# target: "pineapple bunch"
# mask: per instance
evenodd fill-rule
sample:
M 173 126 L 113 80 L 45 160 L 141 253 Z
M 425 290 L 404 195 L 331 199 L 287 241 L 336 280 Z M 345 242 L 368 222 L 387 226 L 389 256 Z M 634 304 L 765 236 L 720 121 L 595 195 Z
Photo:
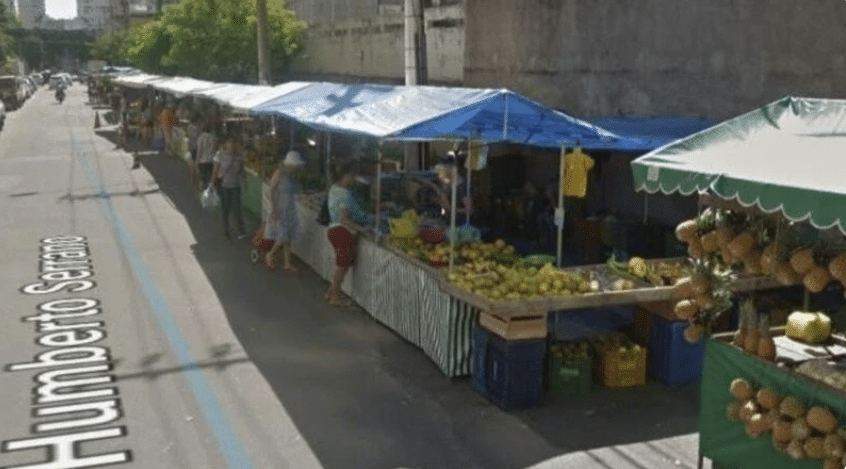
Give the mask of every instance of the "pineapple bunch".
M 758 315 L 753 301 L 750 297 L 741 302 L 739 309 L 739 327 L 733 338 L 733 344 L 750 354 L 755 355 L 767 361 L 775 361 L 776 357 L 776 349 L 774 341 L 770 334 L 769 327 L 769 319 L 767 315 Z
M 728 269 L 754 276 L 768 275 L 781 285 L 790 286 L 802 283 L 810 293 L 818 293 L 835 280 L 846 286 L 846 255 L 841 246 L 823 243 L 812 245 L 803 244 L 782 224 L 775 226 L 763 217 L 751 217 L 735 211 L 707 209 L 696 219 L 686 220 L 677 226 L 675 232 L 677 238 L 686 244 L 689 257 L 695 260 L 708 261 L 713 265 L 723 269 Z
M 690 322 L 684 333 L 685 340 L 694 344 L 703 338 L 717 318 L 731 307 L 732 297 L 730 287 L 735 278 L 732 271 L 715 269 L 710 262 L 706 260 L 699 259 L 691 261 L 693 265 L 691 275 L 679 279 L 673 287 L 672 295 L 676 302 L 673 309 L 674 317 Z
M 819 406 L 806 407 L 800 400 L 792 396 L 781 396 L 772 389 L 764 387 L 756 390 L 746 378 L 738 377 L 732 381 L 729 390 L 734 399 L 726 409 L 726 417 L 730 420 L 743 424 L 748 437 L 754 439 L 769 435 L 776 450 L 795 460 L 812 459 L 821 460 L 823 469 L 839 469 L 846 466 L 846 428 L 839 428 L 836 416 L 826 408 Z

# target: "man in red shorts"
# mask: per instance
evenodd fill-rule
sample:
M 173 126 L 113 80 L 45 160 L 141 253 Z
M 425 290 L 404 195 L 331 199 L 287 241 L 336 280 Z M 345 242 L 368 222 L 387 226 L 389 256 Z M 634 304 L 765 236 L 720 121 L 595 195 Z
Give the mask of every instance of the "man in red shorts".
M 357 244 L 356 233 L 364 231 L 370 215 L 364 211 L 350 188 L 355 182 L 355 173 L 352 166 L 346 165 L 339 171 L 339 176 L 335 183 L 330 189 L 327 200 L 330 218 L 328 237 L 335 250 L 336 256 L 336 269 L 326 294 L 326 299 L 329 304 L 335 306 L 348 306 L 352 303 L 342 298 L 341 287 L 346 274 L 356 258 Z

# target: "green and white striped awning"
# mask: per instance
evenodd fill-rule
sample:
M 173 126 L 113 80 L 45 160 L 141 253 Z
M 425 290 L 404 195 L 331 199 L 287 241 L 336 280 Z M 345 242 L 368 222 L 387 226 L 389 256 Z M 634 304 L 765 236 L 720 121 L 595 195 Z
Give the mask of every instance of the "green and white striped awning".
M 787 97 L 657 149 L 631 162 L 635 190 L 654 193 L 691 195 L 695 192 L 712 194 L 726 200 L 733 200 L 746 207 L 754 206 L 766 213 L 780 212 L 790 221 L 807 221 L 818 229 L 837 228 L 846 235 L 846 100 Z

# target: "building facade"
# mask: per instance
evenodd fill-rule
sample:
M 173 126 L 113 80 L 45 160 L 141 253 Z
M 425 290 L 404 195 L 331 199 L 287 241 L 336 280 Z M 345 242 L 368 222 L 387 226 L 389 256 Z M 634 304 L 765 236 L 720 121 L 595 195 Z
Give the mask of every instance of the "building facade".
M 46 18 L 46 10 L 44 0 L 17 0 L 17 16 L 23 28 L 28 29 L 36 29 Z
M 287 4 L 309 25 L 305 40 L 305 53 L 294 62 L 293 68 L 297 78 L 402 83 L 405 77 L 403 0 L 288 0 Z M 461 84 L 463 80 L 464 32 L 464 11 L 460 0 L 429 0 L 424 2 L 424 22 L 426 41 L 428 82 L 435 84 Z
M 11 16 L 16 18 L 17 16 L 17 9 L 15 4 L 15 0 L 2 0 L 2 2 L 5 7 L 7 14 Z
M 714 2 L 679 2 L 675 0 L 635 0 L 628 2 L 607 0 L 465 0 L 456 2 L 424 0 L 430 82 L 481 87 L 506 87 L 577 116 L 594 117 L 624 114 L 645 116 L 662 115 L 698 116 L 717 120 L 737 115 L 789 94 L 838 98 L 846 93 L 846 58 L 838 48 L 846 39 L 846 2 L 827 1 L 804 4 L 799 10 L 790 2 L 756 2 L 752 0 L 718 0 Z M 309 23 L 305 55 L 294 66 L 302 76 L 334 77 L 341 79 L 403 82 L 403 0 L 287 0 L 300 17 Z
M 846 94 L 846 59 L 839 48 L 846 39 L 846 2 L 810 2 L 798 9 L 789 2 L 757 2 L 753 0 L 719 0 L 711 2 L 680 2 L 673 0 L 635 0 L 627 2 L 608 0 L 467 0 L 465 15 L 473 20 L 467 23 L 464 79 L 469 86 L 501 85 L 531 95 L 542 102 L 585 117 L 621 114 L 703 116 L 718 120 L 738 115 L 789 94 L 837 98 Z

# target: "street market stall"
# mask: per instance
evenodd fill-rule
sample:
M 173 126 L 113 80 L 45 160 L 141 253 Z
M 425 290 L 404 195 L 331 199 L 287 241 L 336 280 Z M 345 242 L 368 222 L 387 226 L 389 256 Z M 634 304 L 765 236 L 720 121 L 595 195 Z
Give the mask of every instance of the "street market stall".
M 542 106 L 510 91 L 428 87 L 399 87 L 383 85 L 343 85 L 327 83 L 315 83 L 255 107 L 252 113 L 281 115 L 319 130 L 372 136 L 383 141 L 423 141 L 437 139 L 471 139 L 484 143 L 508 142 L 548 148 L 579 146 L 588 149 L 646 150 L 649 146 L 638 140 L 622 137 Z M 422 261 L 397 245 L 380 243 L 386 232 L 378 232 L 376 236 L 362 241 L 362 253 L 343 290 L 378 319 L 424 350 L 451 377 L 470 373 L 470 324 L 475 323 L 479 308 L 492 308 L 488 301 L 476 301 L 482 297 L 453 287 L 448 282 L 442 266 L 457 263 L 456 249 L 441 244 L 441 254 L 450 253 L 436 262 Z M 313 222 L 304 229 L 319 235 L 302 239 L 294 246 L 296 254 L 327 278 L 331 269 L 331 249 L 322 236 L 326 229 Z M 507 316 L 545 314 L 554 303 L 537 308 L 510 310 Z M 318 204 L 313 198 L 311 206 L 301 206 L 301 219 L 308 223 L 316 218 Z M 448 233 L 456 233 L 454 217 Z M 376 174 L 377 185 L 382 181 L 381 174 Z M 383 192 L 377 187 L 377 198 Z
M 846 280 L 846 187 L 842 183 L 846 170 L 839 160 L 846 138 L 846 101 L 787 97 L 656 150 L 632 162 L 636 188 L 649 192 L 698 194 L 707 208 L 697 220 L 681 225 L 676 232 L 687 241 L 690 255 L 710 267 L 711 274 L 701 272 L 708 283 L 740 269 L 753 276 L 769 276 L 783 285 L 802 285 L 806 296 L 793 304 L 784 328 L 770 328 L 772 314 L 752 296 L 741 301 L 739 328 L 734 334 L 707 339 L 700 411 L 700 454 L 727 468 L 843 467 L 846 409 L 843 405 L 846 380 L 842 288 Z M 694 300 L 686 300 L 693 340 L 707 333 L 708 316 L 716 312 Z M 728 295 L 736 293 L 729 280 L 720 288 Z

